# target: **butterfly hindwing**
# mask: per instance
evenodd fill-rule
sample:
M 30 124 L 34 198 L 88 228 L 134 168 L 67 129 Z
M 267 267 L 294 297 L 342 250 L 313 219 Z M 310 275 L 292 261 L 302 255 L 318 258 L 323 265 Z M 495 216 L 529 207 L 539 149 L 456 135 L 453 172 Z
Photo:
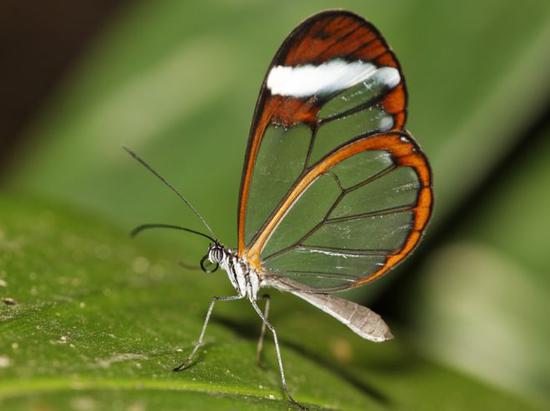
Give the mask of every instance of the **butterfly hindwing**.
M 369 135 L 355 140 L 329 154 L 313 167 L 297 182 L 247 251 L 247 259 L 273 275 L 283 275 L 313 289 L 331 291 L 358 286 L 379 277 L 400 262 L 417 244 L 430 216 L 432 200 L 430 171 L 426 158 L 409 135 L 402 132 L 391 132 L 383 134 Z

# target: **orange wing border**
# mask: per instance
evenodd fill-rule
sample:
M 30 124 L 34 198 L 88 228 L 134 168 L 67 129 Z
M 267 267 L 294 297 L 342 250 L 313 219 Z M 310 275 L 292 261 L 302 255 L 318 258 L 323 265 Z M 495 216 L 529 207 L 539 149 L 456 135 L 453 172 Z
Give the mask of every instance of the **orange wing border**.
M 319 63 L 335 58 L 370 61 L 376 64 L 393 67 L 399 71 L 401 82 L 384 96 L 382 103 L 385 111 L 394 117 L 393 130 L 403 130 L 406 120 L 408 95 L 404 78 L 399 61 L 378 29 L 360 16 L 348 11 L 336 10 L 328 10 L 309 17 L 296 27 L 286 38 L 275 55 L 265 75 L 255 109 L 247 145 L 240 186 L 238 214 L 238 254 L 242 256 L 245 252 L 245 220 L 252 175 L 263 136 L 270 124 L 278 124 L 285 127 L 290 127 L 299 123 L 309 124 L 312 129 L 317 126 L 317 114 L 320 108 L 319 102 L 314 98 L 291 98 L 272 95 L 266 87 L 266 81 L 272 67 L 276 65 L 295 65 Z
M 294 205 L 301 195 L 318 177 L 327 172 L 334 166 L 352 156 L 364 151 L 375 150 L 382 150 L 389 153 L 397 166 L 411 167 L 416 173 L 419 179 L 420 186 L 414 207 L 412 207 L 413 215 L 412 228 L 400 249 L 388 256 L 384 265 L 373 273 L 352 283 L 349 288 L 358 287 L 379 278 L 400 263 L 417 245 L 429 221 L 433 208 L 432 173 L 428 160 L 410 134 L 398 131 L 362 136 L 345 144 L 322 159 L 297 181 L 283 200 L 281 205 L 273 215 L 250 248 L 245 251 L 245 256 L 248 262 L 260 273 L 265 271 L 263 267 L 260 255 L 269 238 L 287 213 Z

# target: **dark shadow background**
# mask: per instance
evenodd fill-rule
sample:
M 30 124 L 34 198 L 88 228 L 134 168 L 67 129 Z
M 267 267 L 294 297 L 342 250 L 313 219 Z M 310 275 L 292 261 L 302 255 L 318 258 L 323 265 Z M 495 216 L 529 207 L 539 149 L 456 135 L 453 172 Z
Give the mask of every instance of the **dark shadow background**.
M 0 101 L 0 182 L 9 174 L 10 168 L 17 159 L 18 150 L 24 150 L 26 144 L 32 144 L 28 139 L 25 130 L 55 90 L 56 86 L 74 66 L 84 51 L 105 26 L 110 19 L 130 1 L 96 0 L 82 0 L 77 2 L 68 0 L 30 1 L 5 0 L 0 3 L 0 62 L 0 87 L 2 94 Z

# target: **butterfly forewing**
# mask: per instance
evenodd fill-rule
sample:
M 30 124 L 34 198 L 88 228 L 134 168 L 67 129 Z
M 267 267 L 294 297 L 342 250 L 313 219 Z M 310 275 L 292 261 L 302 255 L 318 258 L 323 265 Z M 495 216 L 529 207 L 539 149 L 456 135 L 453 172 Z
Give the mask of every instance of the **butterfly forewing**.
M 343 289 L 362 283 L 385 272 L 414 247 L 428 219 L 431 200 L 429 168 L 424 157 L 409 135 L 396 133 L 403 128 L 406 116 L 406 95 L 403 77 L 397 60 L 378 31 L 362 18 L 348 12 L 332 11 L 316 15 L 305 21 L 290 34 L 275 56 L 260 92 L 248 145 L 241 187 L 239 211 L 239 252 L 266 275 L 283 275 L 315 289 Z M 419 207 L 428 211 L 419 225 Z M 419 193 L 428 188 L 429 201 Z

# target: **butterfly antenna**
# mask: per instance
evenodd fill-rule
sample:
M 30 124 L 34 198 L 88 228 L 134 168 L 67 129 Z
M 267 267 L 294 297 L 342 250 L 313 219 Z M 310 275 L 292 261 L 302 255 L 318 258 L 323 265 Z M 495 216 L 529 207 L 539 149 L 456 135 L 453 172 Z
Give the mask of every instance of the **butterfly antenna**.
M 130 236 L 134 237 L 141 233 L 142 231 L 155 228 L 165 228 L 179 230 L 187 232 L 201 236 L 208 239 L 213 242 L 217 242 L 215 239 L 207 234 L 191 229 L 185 227 L 169 224 L 156 223 L 154 224 L 143 224 L 136 227 L 130 232 Z
M 213 237 L 208 238 L 217 237 L 213 231 L 205 219 L 197 210 L 178 190 L 156 171 L 144 160 L 140 157 L 134 152 L 123 145 L 123 149 L 127 151 L 132 157 L 140 163 L 178 196 L 191 210 L 201 221 Z

